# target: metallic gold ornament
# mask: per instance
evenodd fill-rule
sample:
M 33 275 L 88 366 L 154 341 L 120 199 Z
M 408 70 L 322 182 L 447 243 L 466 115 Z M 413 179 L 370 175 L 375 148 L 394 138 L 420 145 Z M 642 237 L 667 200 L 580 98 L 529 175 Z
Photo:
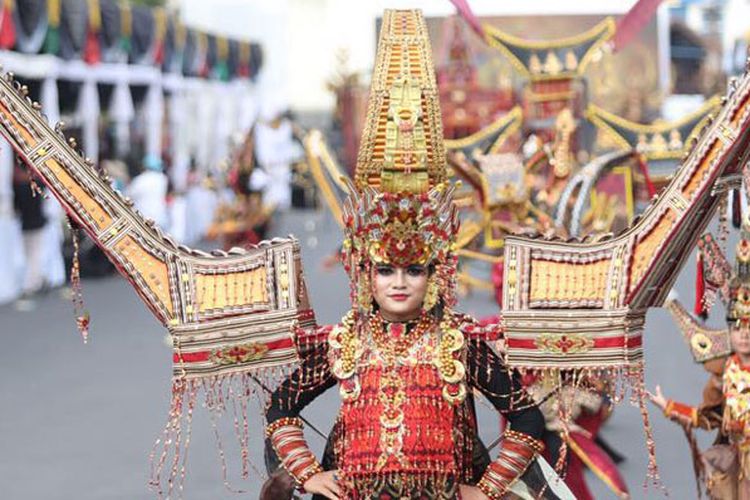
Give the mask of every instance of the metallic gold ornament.
M 423 302 L 423 310 L 428 311 L 432 310 L 438 302 L 439 294 L 439 288 L 437 280 L 433 275 L 428 281 L 426 293 Z

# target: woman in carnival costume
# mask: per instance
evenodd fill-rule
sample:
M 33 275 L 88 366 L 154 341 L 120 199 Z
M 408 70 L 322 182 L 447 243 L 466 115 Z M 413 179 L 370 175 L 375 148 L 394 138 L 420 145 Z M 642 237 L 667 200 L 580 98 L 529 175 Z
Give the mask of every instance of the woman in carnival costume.
M 500 339 L 502 328 L 499 324 L 480 327 L 472 318 L 454 311 L 456 260 L 452 247 L 459 224 L 452 189 L 447 183 L 437 92 L 425 25 L 419 12 L 389 10 L 384 16 L 365 129 L 355 179 L 344 210 L 345 234 L 342 257 L 351 282 L 352 308 L 336 326 L 296 332 L 303 360 L 300 368 L 274 392 L 267 413 L 267 435 L 280 462 L 300 490 L 316 494 L 317 498 L 376 499 L 500 499 L 519 491 L 554 498 L 534 461 L 544 449 L 540 438 L 544 428 L 543 417 L 521 385 L 518 375 L 509 370 L 487 341 Z M 322 465 L 305 442 L 300 412 L 311 401 L 337 383 L 342 402 Z M 509 420 L 497 458 L 492 462 L 478 439 L 472 390 L 477 389 Z
M 699 406 L 691 406 L 666 398 L 658 385 L 649 399 L 663 411 L 665 416 L 684 427 L 689 438 L 697 478 L 712 499 L 750 499 L 750 378 L 750 221 L 744 220 L 740 242 L 737 244 L 734 270 L 724 256 L 720 247 L 710 234 L 704 235 L 699 242 L 699 250 L 704 269 L 702 274 L 711 298 L 717 294 L 726 304 L 728 329 L 709 329 L 697 322 L 674 298 L 666 304 L 690 346 L 695 361 L 703 364 L 711 376 L 703 391 L 703 399 Z M 693 428 L 718 431 L 714 445 L 702 452 L 698 450 L 692 435 Z

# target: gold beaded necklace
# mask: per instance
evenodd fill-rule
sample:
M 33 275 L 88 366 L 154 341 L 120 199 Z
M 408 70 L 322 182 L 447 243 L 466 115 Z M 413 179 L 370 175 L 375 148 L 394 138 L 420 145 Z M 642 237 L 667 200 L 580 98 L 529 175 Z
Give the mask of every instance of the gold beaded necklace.
M 409 323 L 389 323 L 386 329 L 382 315 L 378 312 L 370 317 L 369 326 L 373 341 L 388 363 L 394 363 L 399 358 L 403 357 L 411 346 L 428 331 L 433 326 L 434 322 L 432 318 L 429 314 L 423 313 L 418 320 L 413 328 L 409 328 Z

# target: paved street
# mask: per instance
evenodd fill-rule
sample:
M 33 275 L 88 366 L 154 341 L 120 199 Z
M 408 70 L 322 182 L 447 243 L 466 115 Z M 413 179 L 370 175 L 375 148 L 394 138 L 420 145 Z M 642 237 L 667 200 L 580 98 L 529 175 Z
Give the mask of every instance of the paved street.
M 0 498 L 8 500 L 60 500 L 153 499 L 146 486 L 151 446 L 163 428 L 169 403 L 171 350 L 165 341 L 165 332 L 122 278 L 111 278 L 84 281 L 84 299 L 92 317 L 90 342 L 84 346 L 75 327 L 71 303 L 54 291 L 39 300 L 33 312 L 19 312 L 11 305 L 0 306 L 0 409 Z M 335 322 L 347 310 L 348 288 L 344 271 L 323 272 L 319 262 L 341 242 L 338 226 L 324 214 L 298 211 L 283 218 L 274 230 L 277 235 L 296 234 L 303 244 L 308 287 L 320 322 Z M 666 395 L 690 403 L 697 404 L 706 377 L 702 369 L 692 363 L 688 350 L 665 311 L 655 310 L 648 314 L 646 341 L 648 387 L 660 382 Z M 221 471 L 211 425 L 204 411 L 196 411 L 184 499 L 257 498 L 259 479 L 239 480 L 235 441 L 230 419 L 219 424 L 229 459 L 230 486 L 247 491 L 241 495 L 232 494 L 222 486 Z M 622 402 L 603 432 L 606 440 L 628 458 L 622 467 L 634 498 L 659 498 L 663 495 L 655 489 L 642 490 L 646 472 L 646 449 L 638 409 Z M 658 411 L 650 411 L 662 478 L 673 499 L 696 498 L 696 492 L 687 444 L 680 428 L 664 419 Z M 335 391 L 330 391 L 305 411 L 305 416 L 322 429 L 329 429 L 338 403 Z M 495 313 L 496 308 L 490 295 L 478 294 L 462 302 L 463 310 L 481 316 Z M 693 304 L 694 259 L 690 259 L 676 286 L 686 303 Z M 497 433 L 497 418 L 483 408 L 480 423 L 485 441 L 493 441 Z M 252 449 L 256 464 L 262 468 L 260 419 L 256 420 Z M 597 498 L 613 498 L 599 481 L 590 478 Z M 310 444 L 321 450 L 323 441 L 310 433 Z M 716 310 L 712 324 L 720 325 L 721 312 Z M 701 444 L 712 441 L 703 434 Z

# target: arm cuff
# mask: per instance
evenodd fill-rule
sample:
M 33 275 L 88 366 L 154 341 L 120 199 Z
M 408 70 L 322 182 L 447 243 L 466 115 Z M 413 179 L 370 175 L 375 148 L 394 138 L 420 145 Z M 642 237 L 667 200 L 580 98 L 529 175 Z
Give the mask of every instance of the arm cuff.
M 513 483 L 523 474 L 535 457 L 544 451 L 544 443 L 528 435 L 511 430 L 506 430 L 498 458 L 489 465 L 482 478 L 477 485 L 482 492 L 493 500 L 500 500 Z
M 309 478 L 323 470 L 316 458 L 309 448 L 304 438 L 302 421 L 298 418 L 282 418 L 273 422 L 266 427 L 266 433 L 272 444 L 284 468 L 295 481 L 299 489 L 303 491 L 303 485 Z
M 676 419 L 689 422 L 694 428 L 698 423 L 698 415 L 697 408 L 669 399 L 664 410 L 664 415 L 671 420 L 676 420 Z

